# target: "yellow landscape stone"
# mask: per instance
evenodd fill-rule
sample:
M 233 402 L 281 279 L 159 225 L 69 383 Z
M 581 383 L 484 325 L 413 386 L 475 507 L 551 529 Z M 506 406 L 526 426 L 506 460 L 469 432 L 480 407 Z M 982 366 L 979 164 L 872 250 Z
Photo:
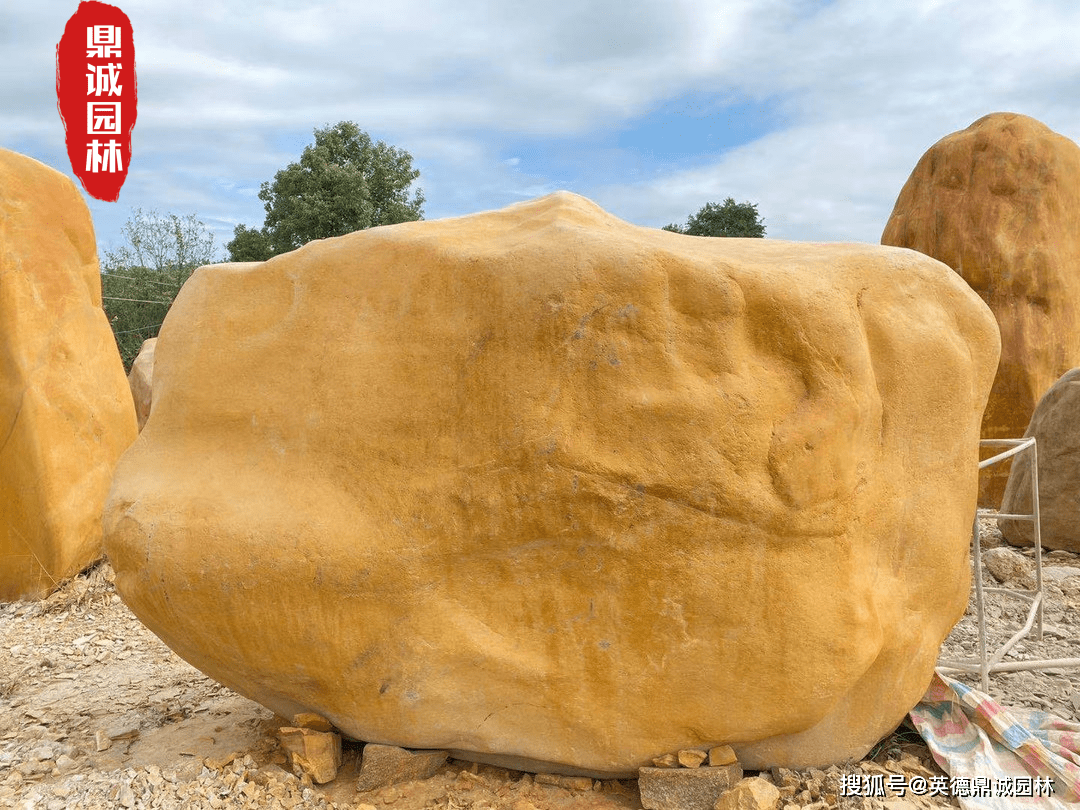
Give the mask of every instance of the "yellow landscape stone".
M 102 555 L 101 515 L 116 460 L 136 436 L 135 412 L 120 357 L 102 306 L 100 274 L 90 213 L 75 185 L 61 173 L 22 155 L 0 148 L 0 602 L 44 597 L 62 580 L 78 573 Z
M 666 752 L 731 744 L 744 768 L 821 765 L 862 757 L 924 694 L 941 643 L 968 603 L 968 539 L 975 509 L 978 428 L 998 359 L 998 334 L 991 311 L 949 267 L 913 251 L 876 246 L 691 237 L 625 223 L 577 195 L 558 193 L 496 212 L 377 228 L 315 243 L 257 266 L 200 268 L 184 286 L 161 330 L 156 351 L 153 410 L 142 434 L 118 466 L 106 514 L 106 542 L 119 592 L 138 617 L 187 661 L 284 717 L 315 711 L 352 738 L 564 775 L 628 776 Z
M 1080 361 L 1080 146 L 1028 116 L 996 112 L 938 141 L 923 155 L 901 191 L 882 237 L 882 244 L 912 248 L 952 266 L 990 306 L 1000 327 L 1002 347 L 1000 363 L 983 419 L 983 438 L 1017 438 L 1023 436 L 1039 400 L 1059 377 Z M 1011 463 L 991 466 L 984 474 L 982 497 L 986 506 L 999 507 Z

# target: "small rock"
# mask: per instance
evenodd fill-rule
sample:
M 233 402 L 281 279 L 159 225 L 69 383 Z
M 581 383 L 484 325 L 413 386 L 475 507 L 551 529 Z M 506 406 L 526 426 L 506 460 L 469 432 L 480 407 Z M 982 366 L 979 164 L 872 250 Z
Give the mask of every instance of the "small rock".
M 802 781 L 796 772 L 790 770 L 782 767 L 776 767 L 770 770 L 774 783 L 781 787 L 789 786 L 798 788 Z
M 342 761 L 341 737 L 333 733 L 319 732 L 304 728 L 282 727 L 277 733 L 282 746 L 285 750 L 290 765 L 297 775 L 302 775 L 319 784 L 324 784 L 334 779 Z
M 677 757 L 680 765 L 686 768 L 698 768 L 705 761 L 707 754 L 701 750 L 693 749 L 684 749 L 679 751 Z
M 1042 573 L 1044 583 L 1059 583 L 1064 580 L 1076 577 L 1080 577 L 1080 568 L 1060 566 L 1045 566 Z
M 982 563 L 1000 583 L 1007 584 L 1025 589 L 1030 589 L 1034 587 L 1034 567 L 1033 562 L 1014 550 L 1004 547 L 985 550 L 982 554 Z
M 652 761 L 655 767 L 666 768 L 673 768 L 678 767 L 678 757 L 673 753 L 668 753 L 653 759 Z
M 569 790 L 584 791 L 588 791 L 593 789 L 593 781 L 590 777 L 568 776 L 545 773 L 537 773 L 534 778 L 535 783 L 540 784 L 549 784 Z M 464 771 L 463 775 L 471 775 Z
M 140 718 L 136 715 L 126 715 L 104 731 L 110 739 L 114 741 L 120 739 L 133 739 L 139 736 L 141 723 Z
M 203 765 L 213 770 L 220 770 L 242 756 L 240 752 L 233 752 L 223 756 L 209 756 L 203 759 Z
M 759 777 L 743 778 L 734 787 L 723 794 L 717 799 L 714 805 L 714 810 L 775 810 L 780 800 L 780 792 L 774 785 Z
M 96 751 L 101 752 L 110 748 L 112 744 L 112 740 L 104 730 L 98 729 L 95 733 L 95 743 Z
M 48 744 L 45 744 L 33 749 L 27 754 L 30 761 L 44 761 L 53 759 L 54 753 L 52 746 Z
M 311 712 L 305 712 L 294 715 L 291 719 L 291 726 L 299 728 L 305 728 L 321 732 L 332 732 L 334 727 L 326 718 L 318 714 Z
M 742 778 L 742 768 L 737 764 L 720 767 L 701 767 L 693 769 L 639 768 L 639 787 L 642 805 L 645 810 L 712 810 L 716 800 Z
M 65 754 L 61 754 L 56 760 L 56 766 L 62 775 L 63 774 L 75 770 L 78 766 L 77 762 L 72 758 Z
M 591 791 L 593 788 L 593 781 L 590 777 L 574 776 L 559 776 L 557 784 L 565 789 L 573 791 Z
M 398 747 L 370 743 L 365 745 L 362 754 L 361 770 L 357 782 L 357 790 L 363 792 L 407 781 L 426 779 L 433 775 L 445 762 L 448 756 L 448 751 L 412 751 Z
M 709 765 L 713 767 L 718 767 L 733 764 L 738 761 L 735 753 L 730 745 L 722 745 L 711 748 L 708 753 Z

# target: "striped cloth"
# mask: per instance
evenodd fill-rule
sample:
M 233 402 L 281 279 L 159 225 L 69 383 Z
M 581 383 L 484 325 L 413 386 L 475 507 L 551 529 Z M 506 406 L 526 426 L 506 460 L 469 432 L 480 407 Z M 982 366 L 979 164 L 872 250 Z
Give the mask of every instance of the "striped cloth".
M 1080 724 L 1068 722 L 1046 712 L 1003 707 L 986 694 L 946 676 L 937 670 L 921 703 L 909 712 L 912 722 L 926 742 L 939 766 L 950 776 L 950 790 L 964 810 L 1014 810 L 1028 807 L 1055 810 L 1076 810 L 1080 805 Z

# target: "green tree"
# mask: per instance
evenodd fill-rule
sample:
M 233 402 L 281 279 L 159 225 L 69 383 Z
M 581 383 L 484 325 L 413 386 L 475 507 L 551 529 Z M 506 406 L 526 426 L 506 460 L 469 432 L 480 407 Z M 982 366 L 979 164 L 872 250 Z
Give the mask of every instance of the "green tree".
M 366 228 L 421 219 L 424 196 L 419 188 L 409 199 L 409 187 L 420 175 L 413 167 L 411 154 L 380 141 L 376 143 L 354 123 L 343 121 L 314 131 L 315 143 L 305 148 L 299 161 L 276 173 L 273 181 L 261 184 L 259 196 L 266 210 L 265 224 L 261 231 L 238 226 L 232 241 L 226 246 L 233 261 L 245 260 L 252 256 L 276 255 L 293 250 L 312 240 L 342 235 Z
M 738 204 L 729 196 L 722 205 L 707 203 L 696 214 L 689 217 L 685 226 L 673 224 L 665 226 L 663 230 L 695 236 L 724 237 L 748 237 L 761 238 L 765 236 L 765 226 L 757 210 L 757 205 L 746 202 Z
M 122 231 L 127 243 L 114 251 L 105 251 L 101 259 L 103 304 L 126 369 L 130 368 L 144 340 L 155 337 L 176 295 L 195 267 L 219 261 L 213 235 L 194 214 L 183 217 L 135 209 Z
M 234 230 L 234 239 L 225 245 L 229 252 L 229 260 L 235 262 L 258 261 L 264 261 L 272 257 L 269 235 L 266 228 L 259 229 L 249 228 L 242 224 L 238 224 Z

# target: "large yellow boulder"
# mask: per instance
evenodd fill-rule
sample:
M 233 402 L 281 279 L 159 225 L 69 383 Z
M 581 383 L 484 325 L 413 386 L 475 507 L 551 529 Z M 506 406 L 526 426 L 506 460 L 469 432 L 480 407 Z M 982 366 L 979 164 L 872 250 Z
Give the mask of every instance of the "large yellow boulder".
M 1062 374 L 1080 362 L 1080 147 L 1029 116 L 1000 112 L 980 119 L 966 129 L 941 139 L 922 156 L 900 193 L 881 240 L 885 244 L 911 248 L 938 259 L 956 270 L 990 306 L 1000 327 L 1002 346 L 1000 363 L 983 420 L 983 438 L 1017 438 L 1023 436 L 1039 399 Z M 989 467 L 981 492 L 986 505 L 999 506 L 1009 472 L 1009 463 Z
M 121 361 L 102 306 L 98 260 L 90 214 L 74 184 L 62 174 L 30 158 L 0 148 L 0 601 L 43 597 L 62 579 L 73 575 L 101 556 L 101 515 L 116 460 L 136 436 L 135 412 Z
M 314 711 L 354 738 L 519 766 L 624 776 L 667 751 L 731 743 L 744 766 L 821 764 L 861 756 L 923 695 L 941 642 L 968 602 L 968 536 L 975 508 L 978 426 L 998 357 L 998 334 L 990 311 L 949 268 L 912 250 L 692 237 L 626 224 L 572 193 L 559 193 L 494 213 L 383 227 L 315 243 L 252 268 L 200 268 L 182 290 L 159 335 L 152 416 L 117 472 L 106 515 L 106 542 L 123 598 L 146 624 L 190 663 L 284 716 Z

